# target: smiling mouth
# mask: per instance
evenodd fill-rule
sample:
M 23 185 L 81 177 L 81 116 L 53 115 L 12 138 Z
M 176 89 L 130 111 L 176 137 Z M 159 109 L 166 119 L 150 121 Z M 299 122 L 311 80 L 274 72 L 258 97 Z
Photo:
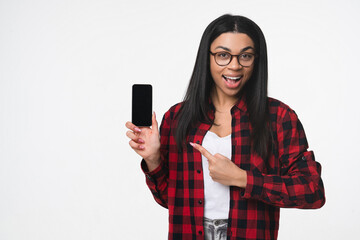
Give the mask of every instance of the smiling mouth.
M 231 83 L 235 83 L 241 80 L 243 76 L 236 77 L 232 77 L 223 75 L 222 76 L 227 82 Z

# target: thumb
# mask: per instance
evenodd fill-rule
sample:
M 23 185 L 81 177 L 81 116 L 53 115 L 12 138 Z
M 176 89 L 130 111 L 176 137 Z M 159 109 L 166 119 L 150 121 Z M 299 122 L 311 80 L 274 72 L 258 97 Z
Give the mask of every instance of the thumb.
M 152 117 L 152 127 L 151 127 L 153 131 L 154 131 L 158 132 L 158 123 L 156 119 L 156 115 L 154 111 Z

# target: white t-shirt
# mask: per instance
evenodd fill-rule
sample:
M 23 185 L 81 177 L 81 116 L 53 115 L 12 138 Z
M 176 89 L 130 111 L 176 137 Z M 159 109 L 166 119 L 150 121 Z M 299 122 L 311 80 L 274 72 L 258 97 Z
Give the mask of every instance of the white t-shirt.
M 211 219 L 228 219 L 230 200 L 230 187 L 216 182 L 210 177 L 209 172 L 209 166 L 208 161 L 206 157 L 202 156 L 202 161 L 204 180 L 204 192 L 205 198 L 204 213 L 204 217 Z M 218 153 L 230 159 L 231 159 L 231 134 L 225 137 L 221 138 L 216 134 L 212 132 L 208 131 L 204 137 L 203 141 L 202 146 L 209 151 L 212 155 Z

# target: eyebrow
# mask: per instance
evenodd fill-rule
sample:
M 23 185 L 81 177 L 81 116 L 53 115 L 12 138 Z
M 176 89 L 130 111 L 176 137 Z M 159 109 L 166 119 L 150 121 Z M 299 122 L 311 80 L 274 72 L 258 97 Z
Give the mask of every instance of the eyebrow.
M 220 48 L 226 51 L 230 52 L 232 51 L 228 48 L 223 46 L 219 46 L 215 48 L 215 50 L 219 48 Z M 243 52 L 250 49 L 256 50 L 253 48 L 254 47 L 248 46 L 246 47 L 240 50 L 242 51 L 239 52 Z

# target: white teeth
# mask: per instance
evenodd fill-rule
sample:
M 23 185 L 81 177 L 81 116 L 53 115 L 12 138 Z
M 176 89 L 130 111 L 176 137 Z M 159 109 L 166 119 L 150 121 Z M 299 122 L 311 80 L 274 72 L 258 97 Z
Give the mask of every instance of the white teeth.
M 231 80 L 235 80 L 235 81 L 240 79 L 242 77 L 235 77 L 223 76 L 226 78 Z

